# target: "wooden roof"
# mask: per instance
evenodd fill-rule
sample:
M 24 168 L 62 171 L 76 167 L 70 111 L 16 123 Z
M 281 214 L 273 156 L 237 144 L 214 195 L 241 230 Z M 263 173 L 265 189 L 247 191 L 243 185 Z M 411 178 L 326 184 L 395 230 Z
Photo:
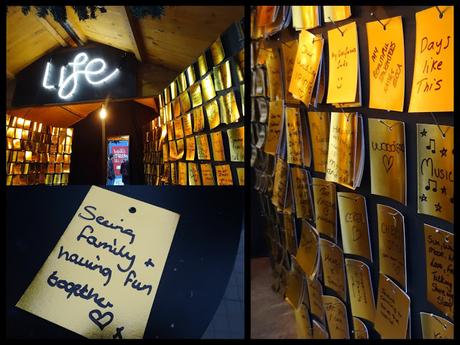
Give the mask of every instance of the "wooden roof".
M 244 14 L 244 6 L 166 6 L 165 14 L 161 19 L 145 18 L 139 20 L 132 17 L 126 6 L 105 6 L 107 13 L 97 12 L 97 18 L 84 21 L 80 21 L 71 7 L 67 6 L 68 23 L 83 44 L 92 41 L 112 46 L 134 54 L 142 64 L 140 71 L 147 71 L 141 75 L 141 84 L 146 86 L 144 96 L 158 95 L 170 82 L 174 78 L 189 65 L 224 31 L 234 22 L 241 19 Z M 20 6 L 9 6 L 7 16 L 7 61 L 6 65 L 8 78 L 12 78 L 23 69 L 42 56 L 61 46 L 77 46 L 76 40 L 58 23 L 49 15 L 45 18 L 39 18 L 33 8 L 27 16 L 22 13 Z M 148 73 L 155 70 L 154 75 Z

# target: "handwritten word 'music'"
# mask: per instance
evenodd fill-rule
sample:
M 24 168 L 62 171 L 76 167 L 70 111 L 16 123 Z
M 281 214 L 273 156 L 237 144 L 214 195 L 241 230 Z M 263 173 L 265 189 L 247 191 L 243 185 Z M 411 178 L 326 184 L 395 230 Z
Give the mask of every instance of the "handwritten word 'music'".
M 442 51 L 447 49 L 450 45 L 451 37 L 449 34 L 446 38 L 442 38 L 438 41 L 430 41 L 428 37 L 423 37 L 421 41 L 420 48 L 420 54 L 426 53 L 430 54 L 432 50 L 436 54 L 436 58 L 431 56 L 427 59 L 425 61 L 423 65 L 422 74 L 427 76 L 416 82 L 417 88 L 417 93 L 421 92 L 437 91 L 441 89 L 443 80 L 441 79 L 433 78 L 431 81 L 428 76 L 432 73 L 437 71 L 441 71 L 443 63 L 442 59 L 437 57 Z

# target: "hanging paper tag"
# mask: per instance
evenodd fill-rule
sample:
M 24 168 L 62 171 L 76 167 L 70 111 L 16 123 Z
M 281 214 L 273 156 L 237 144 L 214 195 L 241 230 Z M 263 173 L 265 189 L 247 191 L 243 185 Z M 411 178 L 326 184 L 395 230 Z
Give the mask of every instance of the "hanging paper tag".
M 92 186 L 58 243 L 17 304 L 18 307 L 88 338 L 142 338 L 144 333 L 179 218 L 178 214 L 98 187 Z
M 337 221 L 336 187 L 334 183 L 325 181 L 319 178 L 313 178 L 313 190 L 315 210 L 315 218 L 316 228 L 320 234 L 326 235 L 336 243 Z
M 353 325 L 354 331 L 353 329 L 354 339 L 369 339 L 369 336 L 367 328 L 365 324 L 358 318 L 353 316 Z
M 296 260 L 299 265 L 309 279 L 313 279 L 316 275 L 319 268 L 319 235 L 316 231 L 310 224 L 305 221 L 302 222 L 301 238 L 300 242 L 299 247 L 296 254 Z
M 345 304 L 341 300 L 336 297 L 323 295 L 323 299 L 329 332 L 331 339 L 350 339 L 349 334 L 348 321 L 347 310 Z
M 346 300 L 345 271 L 343 251 L 335 244 L 327 240 L 320 238 L 320 252 L 321 256 L 323 273 L 324 277 L 324 282 L 325 286 L 330 288 L 334 290 L 343 300 Z
M 423 312 L 421 312 L 420 315 L 422 330 L 422 335 L 423 339 L 454 339 L 454 324 L 447 320 L 439 316 Z

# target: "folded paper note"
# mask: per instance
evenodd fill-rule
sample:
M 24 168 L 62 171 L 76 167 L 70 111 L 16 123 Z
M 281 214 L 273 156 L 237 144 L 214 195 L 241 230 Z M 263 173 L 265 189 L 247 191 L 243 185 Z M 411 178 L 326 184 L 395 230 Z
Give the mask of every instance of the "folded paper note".
M 454 324 L 446 319 L 443 318 L 436 315 L 423 312 L 421 312 L 420 316 L 422 328 L 422 335 L 423 339 L 454 339 Z
M 350 339 L 349 333 L 348 322 L 347 310 L 345 305 L 339 298 L 332 296 L 323 295 L 323 300 L 327 321 L 329 331 L 331 339 Z
M 174 235 L 179 218 L 178 214 L 98 187 L 92 186 L 70 223 L 53 250 L 17 304 L 18 307 L 88 338 L 136 338 L 140 340 L 143 336 Z
M 314 200 L 315 218 L 316 228 L 320 234 L 325 235 L 334 242 L 336 242 L 337 232 L 337 212 L 336 191 L 336 187 L 334 183 L 330 182 L 314 177 L 313 180 L 313 192 Z

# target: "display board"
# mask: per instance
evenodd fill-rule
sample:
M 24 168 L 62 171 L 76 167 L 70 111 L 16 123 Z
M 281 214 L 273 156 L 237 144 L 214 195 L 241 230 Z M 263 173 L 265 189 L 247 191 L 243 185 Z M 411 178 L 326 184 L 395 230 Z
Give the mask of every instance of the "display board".
M 147 184 L 210 185 L 244 185 L 244 39 L 242 22 L 236 22 L 217 39 L 203 54 L 198 57 L 197 62 L 187 67 L 159 96 L 160 116 L 152 121 L 145 129 L 144 152 L 144 170 Z
M 295 310 L 297 315 L 309 315 L 299 320 L 303 327 L 300 337 L 315 338 L 449 338 L 453 336 L 453 123 L 453 51 L 453 7 L 396 6 L 258 6 L 252 9 L 251 26 L 252 113 L 251 120 L 251 156 L 253 196 L 262 215 L 252 212 L 252 238 L 257 238 L 259 231 L 263 231 L 276 280 L 274 286 Z M 261 252 L 263 243 L 253 243 L 253 252 Z

